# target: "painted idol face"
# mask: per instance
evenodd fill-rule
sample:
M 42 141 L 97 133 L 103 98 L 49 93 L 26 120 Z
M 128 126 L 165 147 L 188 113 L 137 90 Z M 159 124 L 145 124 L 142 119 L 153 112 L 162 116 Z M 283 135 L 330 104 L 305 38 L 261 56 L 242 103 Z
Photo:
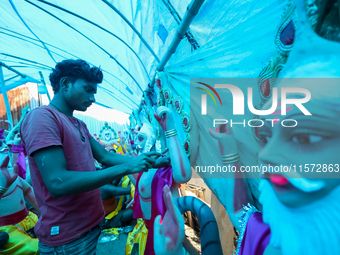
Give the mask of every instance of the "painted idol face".
M 288 105 L 286 115 L 281 115 L 281 98 L 278 99 L 278 107 L 272 115 L 262 117 L 264 125 L 257 130 L 260 140 L 259 163 L 268 167 L 268 171 L 262 177 L 267 178 L 277 197 L 284 205 L 291 207 L 297 207 L 309 204 L 324 197 L 340 184 L 339 154 L 340 152 L 340 103 L 338 99 L 340 95 L 339 79 L 335 78 L 323 79 L 300 79 L 299 78 L 282 80 L 278 85 L 278 89 L 286 86 L 307 88 L 311 93 L 311 99 L 303 105 L 311 115 L 306 115 L 300 110 L 301 106 L 293 105 Z M 304 98 L 306 95 L 292 93 L 286 98 Z M 268 102 L 263 108 L 271 107 L 271 102 Z M 276 167 L 276 170 L 270 166 Z

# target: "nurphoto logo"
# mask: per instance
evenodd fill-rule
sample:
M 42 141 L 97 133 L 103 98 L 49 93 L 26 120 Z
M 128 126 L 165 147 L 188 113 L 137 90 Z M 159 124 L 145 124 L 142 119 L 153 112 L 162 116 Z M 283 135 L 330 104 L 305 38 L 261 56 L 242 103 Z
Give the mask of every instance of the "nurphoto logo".
M 277 109 L 279 108 L 281 117 L 287 115 L 287 104 L 290 108 L 294 105 L 305 115 L 312 115 L 303 104 L 307 103 L 311 99 L 311 95 L 310 91 L 304 88 L 292 87 L 282 87 L 280 90 L 281 93 L 280 102 L 278 102 L 278 88 L 272 88 L 272 96 L 268 103 L 271 104 L 270 108 L 266 107 L 266 109 L 255 109 L 253 101 L 253 89 L 250 87 L 247 88 L 247 105 L 250 112 L 259 116 L 264 116 L 278 113 Z M 225 84 L 215 84 L 215 90 L 212 86 L 199 82 L 201 84 L 209 88 L 218 98 L 222 107 L 222 102 L 220 96 L 216 90 L 217 89 L 228 89 L 232 95 L 233 115 L 245 115 L 245 97 L 241 89 L 235 85 Z M 229 121 L 225 119 L 214 119 L 214 127 L 217 125 L 230 123 L 230 125 L 241 124 L 245 127 L 246 125 L 246 119 L 242 122 L 232 122 L 232 119 Z M 201 94 L 201 115 L 207 115 L 207 94 Z M 297 121 L 293 119 L 285 119 L 280 122 L 283 127 L 294 127 L 297 125 Z M 260 119 L 248 120 L 248 125 L 251 127 L 260 127 L 264 125 L 264 122 Z M 216 106 L 217 104 L 215 99 L 210 91 L 204 88 L 198 88 L 200 89 L 208 94 L 213 100 Z M 265 119 L 265 121 L 271 121 L 272 126 L 279 121 L 276 117 L 275 119 Z M 288 98 L 287 94 L 299 94 L 299 98 Z

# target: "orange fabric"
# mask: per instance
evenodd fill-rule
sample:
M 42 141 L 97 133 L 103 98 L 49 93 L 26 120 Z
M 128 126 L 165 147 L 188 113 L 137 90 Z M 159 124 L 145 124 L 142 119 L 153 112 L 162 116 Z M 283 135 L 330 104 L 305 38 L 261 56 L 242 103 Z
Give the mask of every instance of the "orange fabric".
M 102 200 L 103 206 L 104 206 L 105 216 L 112 212 L 116 209 L 118 204 L 117 203 L 117 199 L 116 201 L 115 196 L 110 197 L 112 198 L 106 200 Z

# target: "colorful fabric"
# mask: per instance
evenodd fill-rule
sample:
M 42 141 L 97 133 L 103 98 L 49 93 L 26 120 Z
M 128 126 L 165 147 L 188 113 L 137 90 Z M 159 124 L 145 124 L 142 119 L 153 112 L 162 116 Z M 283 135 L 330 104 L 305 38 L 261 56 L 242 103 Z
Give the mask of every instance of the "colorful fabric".
M 119 197 L 121 198 L 120 199 L 117 206 L 115 210 L 108 214 L 105 218 L 105 219 L 109 220 L 113 218 L 114 216 L 118 215 L 118 214 L 122 207 L 124 195 L 123 195 Z M 128 176 L 124 176 L 123 181 L 121 187 L 125 188 L 128 187 L 128 186 L 130 182 L 130 178 L 129 180 Z
M 29 229 L 33 228 L 38 220 L 37 216 L 31 212 L 29 212 L 29 215 L 23 220 L 17 224 L 13 225 L 4 226 L 0 227 L 0 231 L 7 232 L 9 236 L 9 241 L 1 249 L 1 254 L 6 255 L 21 254 L 30 255 L 39 254 L 38 245 L 38 239 L 34 239 L 29 236 L 25 231 L 29 230 Z
M 163 189 L 166 184 L 171 189 L 173 178 L 173 170 L 171 166 L 169 166 L 158 169 L 153 178 L 151 188 L 151 204 L 152 208 L 151 215 L 149 230 L 149 234 L 152 238 L 148 238 L 145 249 L 145 255 L 151 255 L 155 254 L 154 251 L 154 242 L 153 237 L 154 229 L 154 221 L 157 216 L 160 215 L 164 217 L 166 211 L 166 207 L 163 198 Z M 134 218 L 142 218 L 143 216 L 142 210 L 140 204 L 138 188 L 139 181 L 143 173 L 140 173 L 137 179 L 135 193 L 135 203 L 133 207 L 134 213 Z
M 126 245 L 125 250 L 125 255 L 130 255 L 134 246 L 134 244 L 139 243 L 139 255 L 144 255 L 144 253 L 146 245 L 148 233 L 148 230 L 144 223 L 143 219 L 141 218 L 139 219 L 137 219 L 137 223 L 135 227 L 132 232 L 130 232 L 128 236 Z
M 241 225 L 241 230 L 239 239 L 239 243 L 237 249 L 237 255 L 262 255 L 269 244 L 270 240 L 270 229 L 268 225 L 264 223 L 262 217 L 262 213 L 258 212 L 253 206 L 249 205 L 245 208 L 246 212 L 245 213 Z
M 117 155 L 118 154 L 124 155 L 125 154 L 123 149 L 121 144 L 116 151 Z M 124 144 L 125 151 L 127 151 L 126 144 Z
M 46 187 L 33 157 L 32 153 L 40 149 L 52 146 L 62 146 L 66 161 L 68 170 L 73 171 L 82 172 L 80 174 L 85 171 L 92 172 L 96 171 L 90 143 L 91 136 L 84 122 L 75 118 L 66 116 L 53 108 L 49 106 L 41 106 L 29 112 L 23 120 L 20 133 L 29 157 L 29 163 L 32 182 L 36 198 L 41 214 L 40 218 L 35 227 L 35 232 L 41 242 L 48 246 L 57 246 L 65 244 L 77 239 L 98 225 L 103 219 L 105 215 L 102 203 L 99 189 L 87 192 L 65 196 L 58 198 L 53 198 L 50 194 Z M 74 125 L 78 126 L 79 122 L 81 132 L 86 139 L 82 141 L 78 130 Z
M 25 156 L 27 156 L 24 146 L 14 145 L 13 145 L 11 149 L 12 153 L 19 153 L 18 156 L 16 163 L 17 164 L 18 174 L 21 178 L 26 179 L 26 160 Z
M 0 140 L 6 139 L 5 138 L 4 133 L 4 129 L 0 129 Z
M 118 204 L 116 199 L 115 196 L 110 197 L 112 198 L 106 200 L 102 200 L 103 205 L 105 213 L 105 215 L 107 215 L 114 211 L 115 211 L 116 207 L 117 209 Z

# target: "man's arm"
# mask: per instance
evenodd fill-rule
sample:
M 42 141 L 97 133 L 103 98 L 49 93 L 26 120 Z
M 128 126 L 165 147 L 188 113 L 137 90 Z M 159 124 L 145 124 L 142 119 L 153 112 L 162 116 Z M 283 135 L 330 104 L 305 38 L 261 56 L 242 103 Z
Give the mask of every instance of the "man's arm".
M 152 167 L 155 161 L 151 156 L 156 154 L 154 153 L 146 153 L 137 158 L 132 159 L 126 164 L 122 164 L 118 166 L 110 167 L 104 170 L 87 172 L 72 171 L 72 169 L 67 169 L 66 160 L 61 146 L 51 146 L 38 150 L 32 154 L 41 174 L 41 175 L 46 186 L 52 197 L 57 198 L 67 195 L 82 193 L 96 189 L 111 182 L 116 179 L 128 174 L 144 171 Z
M 108 166 L 114 166 L 122 164 L 127 163 L 134 159 L 134 157 L 131 157 L 126 155 L 122 155 L 115 153 L 113 153 L 109 152 L 93 138 L 91 138 L 90 141 L 92 152 L 95 159 L 102 164 Z M 164 159 L 160 158 L 159 157 L 153 165 L 154 168 L 158 168 L 164 166 Z
M 128 195 L 131 193 L 131 188 L 130 186 L 125 188 L 123 187 L 115 187 L 117 186 L 107 184 L 107 185 L 102 186 L 100 189 L 102 200 L 108 199 L 113 196 Z
M 132 160 L 132 157 L 125 156 L 115 153 L 113 153 L 109 152 L 93 138 L 91 138 L 90 141 L 92 152 L 95 159 L 102 164 L 108 166 L 113 166 L 123 164 L 128 162 Z

